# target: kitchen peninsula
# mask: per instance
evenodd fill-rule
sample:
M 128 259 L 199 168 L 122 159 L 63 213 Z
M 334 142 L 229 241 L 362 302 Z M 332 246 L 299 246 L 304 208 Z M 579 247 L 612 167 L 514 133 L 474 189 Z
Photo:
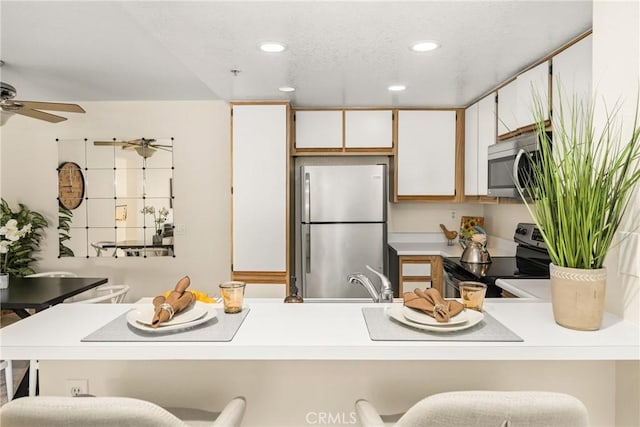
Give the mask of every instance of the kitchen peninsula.
M 165 405 L 188 405 L 206 408 L 219 399 L 241 394 L 248 398 L 247 426 L 280 425 L 305 425 L 309 413 L 321 411 L 350 414 L 355 400 L 361 397 L 372 398 L 385 413 L 403 411 L 418 399 L 435 392 L 457 389 L 542 389 L 568 392 L 582 399 L 589 409 L 593 425 L 614 425 L 616 410 L 615 399 L 619 370 L 636 369 L 640 356 L 640 330 L 635 324 L 607 314 L 600 332 L 579 332 L 559 327 L 553 322 L 550 303 L 503 299 L 486 301 L 486 311 L 522 338 L 523 342 L 371 341 L 362 312 L 363 307 L 384 307 L 374 303 L 320 303 L 284 304 L 279 300 L 248 300 L 249 314 L 231 342 L 81 342 L 83 338 L 129 310 L 134 305 L 59 305 L 1 330 L 2 359 L 40 359 L 41 394 L 64 394 L 64 380 L 88 378 L 90 393 L 100 395 L 129 395 L 151 399 Z M 144 385 L 160 374 L 169 387 L 150 390 Z M 295 398 L 295 409 L 286 406 Z

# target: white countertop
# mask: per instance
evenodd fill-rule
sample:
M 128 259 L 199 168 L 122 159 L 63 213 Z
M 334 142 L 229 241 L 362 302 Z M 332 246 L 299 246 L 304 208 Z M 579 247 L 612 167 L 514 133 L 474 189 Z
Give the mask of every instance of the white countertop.
M 530 299 L 550 302 L 551 298 L 550 281 L 547 279 L 496 279 L 496 285 L 501 288 L 520 298 Z
M 251 310 L 232 342 L 81 342 L 81 339 L 132 308 L 133 304 L 60 304 L 0 330 L 1 359 L 80 360 L 640 360 L 640 327 L 606 313 L 601 331 L 581 332 L 560 327 L 554 322 L 550 303 L 511 299 L 486 300 L 485 310 L 522 338 L 524 342 L 452 342 L 370 341 L 361 308 L 367 306 L 384 306 L 371 303 L 320 303 L 284 304 L 279 300 L 247 300 Z
M 449 246 L 442 233 L 390 233 L 388 237 L 388 245 L 392 247 L 399 255 L 404 256 L 414 255 L 418 256 L 425 255 L 434 255 L 446 257 L 460 257 L 463 250 L 457 239 L 455 240 L 453 245 Z M 487 249 L 491 256 L 514 256 L 516 246 L 515 242 L 488 235 L 488 244 Z

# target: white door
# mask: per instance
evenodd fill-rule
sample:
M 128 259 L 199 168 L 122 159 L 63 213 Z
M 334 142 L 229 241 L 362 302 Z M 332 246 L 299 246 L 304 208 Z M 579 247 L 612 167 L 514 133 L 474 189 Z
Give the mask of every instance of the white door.
M 488 195 L 488 147 L 496 143 L 496 108 L 495 93 L 492 93 L 487 96 L 478 102 L 478 153 L 477 158 L 478 162 L 477 177 L 477 185 L 478 195 Z
M 517 109 L 518 127 L 523 127 L 535 123 L 536 119 L 534 112 L 535 108 L 534 97 L 538 97 L 543 106 L 542 113 L 544 120 L 549 119 L 550 92 L 549 94 L 549 62 L 546 61 L 518 76 L 516 80 L 517 84 L 517 100 L 518 104 Z
M 287 182 L 287 108 L 285 104 L 279 105 L 233 105 L 232 151 L 233 227 L 233 271 L 264 271 L 281 272 L 286 270 Z
M 478 195 L 478 115 L 479 105 L 476 103 L 465 110 L 465 168 L 464 172 L 465 180 L 465 195 Z
M 343 110 L 311 111 L 296 111 L 295 116 L 295 148 L 342 148 L 343 134 Z
M 517 98 L 518 94 L 516 81 L 515 80 L 498 90 L 498 135 L 503 135 L 517 130 L 519 126 L 517 116 L 518 101 Z
M 345 146 L 348 148 L 391 148 L 393 145 L 393 114 L 391 110 L 349 110 L 345 112 Z
M 403 110 L 398 112 L 397 182 L 397 196 L 450 196 L 455 195 L 455 177 L 456 111 L 433 111 Z

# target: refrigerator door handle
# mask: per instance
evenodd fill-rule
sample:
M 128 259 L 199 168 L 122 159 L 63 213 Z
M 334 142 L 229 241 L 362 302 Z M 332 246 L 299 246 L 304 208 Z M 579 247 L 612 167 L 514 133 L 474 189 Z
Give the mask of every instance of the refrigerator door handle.
M 305 267 L 305 271 L 307 274 L 311 273 L 311 244 L 310 225 L 305 225 L 305 244 L 304 242 L 305 250 L 304 259 Z
M 310 222 L 310 212 L 311 206 L 310 208 L 311 203 L 310 196 L 311 196 L 310 189 L 310 173 L 304 171 L 303 178 L 304 183 L 303 188 L 303 204 L 304 202 L 303 211 L 303 217 L 302 221 L 307 223 Z

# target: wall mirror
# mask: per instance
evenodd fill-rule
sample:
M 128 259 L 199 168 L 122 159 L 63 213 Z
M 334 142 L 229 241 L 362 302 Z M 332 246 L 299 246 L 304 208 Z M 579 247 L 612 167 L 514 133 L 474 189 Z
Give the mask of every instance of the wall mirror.
M 93 138 L 77 139 L 58 139 L 58 149 L 59 257 L 134 256 L 144 257 L 157 256 L 175 256 L 173 226 L 174 220 L 173 167 L 173 138 L 141 138 L 135 139 Z

